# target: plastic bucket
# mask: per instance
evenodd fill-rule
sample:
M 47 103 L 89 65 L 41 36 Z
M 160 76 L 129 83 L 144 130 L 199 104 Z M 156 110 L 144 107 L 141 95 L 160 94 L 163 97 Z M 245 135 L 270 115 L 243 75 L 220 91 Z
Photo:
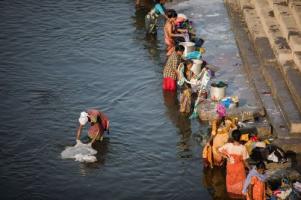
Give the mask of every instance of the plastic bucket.
M 224 98 L 226 94 L 226 86 L 222 87 L 215 87 L 211 85 L 210 91 L 211 99 L 214 101 L 218 101 Z
M 195 75 L 199 75 L 200 72 L 201 74 L 201 68 L 203 61 L 201 60 L 193 59 L 192 62 L 193 60 L 193 64 L 191 70 Z
M 185 50 L 184 51 L 184 55 L 182 56 L 186 57 L 188 53 L 189 53 L 195 50 L 195 43 L 191 42 L 181 42 L 178 44 L 184 46 Z

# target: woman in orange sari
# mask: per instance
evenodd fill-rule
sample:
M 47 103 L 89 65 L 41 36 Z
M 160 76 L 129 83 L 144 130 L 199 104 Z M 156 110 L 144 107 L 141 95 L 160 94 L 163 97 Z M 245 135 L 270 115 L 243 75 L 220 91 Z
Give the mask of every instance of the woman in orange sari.
M 175 22 L 177 18 L 177 14 L 175 10 L 168 10 L 167 13 L 168 20 L 166 22 L 164 26 L 164 38 L 166 46 L 167 54 L 166 54 L 167 56 L 172 55 L 170 54 L 174 51 L 175 45 L 175 41 L 174 43 L 173 37 L 184 37 L 184 34 L 176 34 L 175 31 Z
M 239 130 L 233 130 L 232 135 L 233 143 L 228 143 L 219 148 L 219 152 L 225 157 L 227 158 L 227 163 L 226 186 L 229 197 L 234 198 L 241 198 L 244 196 L 242 193 L 244 183 L 246 178 L 246 174 L 245 167 L 249 167 L 246 161 L 249 157 L 246 147 L 239 142 L 241 134 Z

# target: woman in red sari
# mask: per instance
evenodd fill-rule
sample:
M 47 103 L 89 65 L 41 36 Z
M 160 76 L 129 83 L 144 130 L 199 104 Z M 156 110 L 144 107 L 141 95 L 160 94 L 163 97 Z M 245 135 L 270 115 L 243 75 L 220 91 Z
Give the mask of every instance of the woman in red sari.
M 227 190 L 229 197 L 234 198 L 242 198 L 243 196 L 242 192 L 244 183 L 246 178 L 246 174 L 245 167 L 249 167 L 246 161 L 249 157 L 246 147 L 239 142 L 241 134 L 239 130 L 234 130 L 232 133 L 232 137 L 234 141 L 232 143 L 228 143 L 219 148 L 219 152 L 225 157 L 227 158 L 227 165 L 226 184 Z

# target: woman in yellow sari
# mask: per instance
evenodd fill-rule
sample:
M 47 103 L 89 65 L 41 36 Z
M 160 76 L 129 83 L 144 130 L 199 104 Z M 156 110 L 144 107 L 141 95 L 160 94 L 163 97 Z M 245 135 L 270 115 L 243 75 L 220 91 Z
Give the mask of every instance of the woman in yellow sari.
M 205 162 L 207 162 L 206 164 L 211 166 L 211 168 L 214 166 L 222 166 L 224 163 L 224 159 L 222 155 L 218 150 L 219 148 L 228 142 L 230 133 L 233 132 L 231 131 L 237 128 L 236 124 L 238 120 L 234 119 L 218 119 L 220 120 L 215 119 L 211 121 L 211 123 L 212 129 L 210 142 L 208 142 L 204 148 L 203 153 L 203 157 Z

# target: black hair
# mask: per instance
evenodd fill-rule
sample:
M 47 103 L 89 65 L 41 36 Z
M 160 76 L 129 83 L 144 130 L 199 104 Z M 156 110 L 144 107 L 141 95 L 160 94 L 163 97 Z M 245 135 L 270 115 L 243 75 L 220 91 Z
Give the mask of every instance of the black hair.
M 202 60 L 201 69 L 205 68 L 207 66 L 207 62 L 204 60 Z
M 258 161 L 260 162 L 256 163 L 256 169 L 266 169 L 266 166 L 264 162 L 262 161 Z
M 177 12 L 175 10 L 171 9 L 167 10 L 166 14 L 167 12 L 167 17 L 170 18 L 176 18 L 177 16 Z
M 188 59 L 184 61 L 184 65 L 186 66 L 194 63 L 193 62 L 191 59 Z
M 184 52 L 185 49 L 183 45 L 177 45 L 175 48 L 176 53 L 178 51 Z
M 234 130 L 232 133 L 232 137 L 234 141 L 239 142 L 240 141 L 241 133 L 238 129 Z
M 184 74 L 183 74 L 186 79 L 187 79 L 187 74 L 186 74 L 188 69 L 188 65 L 191 64 L 193 64 L 193 61 L 191 60 L 185 60 L 183 64 L 184 70 Z

